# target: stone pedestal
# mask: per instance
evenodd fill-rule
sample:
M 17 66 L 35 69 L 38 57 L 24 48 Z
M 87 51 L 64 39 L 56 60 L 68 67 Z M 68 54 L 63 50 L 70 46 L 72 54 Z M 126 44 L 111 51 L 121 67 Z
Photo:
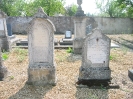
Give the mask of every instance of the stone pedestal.
M 10 50 L 11 46 L 10 48 L 10 43 L 7 32 L 6 18 L 6 14 L 4 12 L 0 12 L 0 36 L 1 46 L 2 44 L 1 49 L 5 51 L 10 51 Z
M 82 52 L 83 39 L 86 35 L 86 17 L 82 16 L 77 16 L 79 17 L 74 17 L 74 34 L 73 47 L 74 54 L 81 54 Z
M 27 83 L 29 84 L 36 85 L 45 85 L 49 84 L 52 85 L 56 85 L 56 80 L 55 75 L 56 77 L 55 73 L 56 69 L 55 71 L 55 66 L 51 67 L 50 64 L 44 63 L 36 63 L 31 66 L 29 66 L 28 71 L 28 73 L 29 77 L 27 78 L 29 78 Z

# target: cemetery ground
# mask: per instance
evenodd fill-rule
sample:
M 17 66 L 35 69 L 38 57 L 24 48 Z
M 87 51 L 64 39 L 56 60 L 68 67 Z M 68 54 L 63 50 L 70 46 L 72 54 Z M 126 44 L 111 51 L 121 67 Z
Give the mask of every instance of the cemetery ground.
M 55 56 L 54 56 L 56 64 L 56 70 L 57 82 L 56 86 L 36 86 L 28 85 L 26 84 L 27 78 L 28 58 L 28 49 L 13 48 L 11 52 L 3 54 L 4 64 L 7 68 L 9 73 L 7 77 L 4 81 L 0 81 L 0 99 L 133 99 L 133 83 L 128 76 L 128 70 L 133 68 L 133 35 L 131 34 L 123 34 L 121 35 L 108 35 L 113 41 L 119 44 L 121 44 L 120 48 L 113 48 L 111 49 L 110 58 L 110 63 L 109 65 L 111 69 L 111 73 L 112 81 L 113 82 L 120 86 L 119 87 L 118 89 L 107 89 L 101 85 L 99 89 L 93 88 L 95 89 L 89 88 L 82 88 L 76 87 L 76 82 L 78 78 L 79 68 L 81 65 L 81 55 L 75 55 L 71 53 L 65 49 L 56 49 L 54 50 Z M 19 36 L 18 34 L 18 37 L 23 38 L 27 37 L 25 36 Z M 63 37 L 58 35 L 57 38 L 60 38 Z

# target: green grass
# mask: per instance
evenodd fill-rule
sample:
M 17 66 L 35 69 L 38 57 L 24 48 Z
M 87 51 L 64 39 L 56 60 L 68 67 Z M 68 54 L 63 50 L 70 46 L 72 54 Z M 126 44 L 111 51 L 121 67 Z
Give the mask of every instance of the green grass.
M 73 50 L 70 46 L 67 50 L 67 53 L 73 53 Z
M 28 53 L 28 50 L 19 48 L 16 48 L 12 51 L 17 54 L 17 59 L 19 63 L 23 62 L 25 59 Z

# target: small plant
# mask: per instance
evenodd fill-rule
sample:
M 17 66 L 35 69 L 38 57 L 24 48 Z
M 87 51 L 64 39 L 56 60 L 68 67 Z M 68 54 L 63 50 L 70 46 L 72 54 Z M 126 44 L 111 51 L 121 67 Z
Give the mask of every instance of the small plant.
M 112 60 L 116 60 L 116 57 L 118 56 L 114 55 L 110 55 L 109 59 Z
M 2 52 L 2 60 L 7 60 L 9 56 L 9 52 Z
M 101 83 L 101 90 L 105 91 L 106 90 L 106 86 L 105 88 Z
M 10 80 L 13 80 L 14 78 L 14 76 L 10 76 Z
M 68 53 L 73 53 L 73 50 L 70 46 L 67 50 Z

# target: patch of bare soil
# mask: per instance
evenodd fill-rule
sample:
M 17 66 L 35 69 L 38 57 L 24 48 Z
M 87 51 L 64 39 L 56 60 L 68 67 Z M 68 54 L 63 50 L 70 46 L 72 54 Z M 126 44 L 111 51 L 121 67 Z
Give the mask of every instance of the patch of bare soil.
M 24 54 L 24 57 L 21 56 L 21 54 L 19 55 L 17 51 L 20 49 L 13 49 L 9 55 L 8 59 L 4 61 L 4 65 L 8 68 L 8 72 L 9 72 L 8 76 L 4 81 L 0 81 L 0 99 L 133 99 L 133 81 L 130 80 L 128 76 L 128 69 L 131 69 L 133 66 L 133 52 L 129 50 L 125 50 L 122 46 L 121 48 L 115 48 L 111 49 L 111 57 L 110 63 L 111 73 L 112 81 L 117 83 L 120 87 L 119 89 L 106 89 L 102 87 L 99 89 L 81 88 L 77 88 L 75 82 L 76 84 L 77 78 L 78 80 L 79 69 L 81 65 L 81 59 L 82 59 L 80 55 L 74 55 L 66 52 L 66 50 L 62 49 L 55 49 L 54 54 L 55 52 L 55 59 L 56 65 L 57 71 L 56 69 L 57 82 L 56 86 L 33 86 L 25 84 L 27 80 L 28 57 L 28 54 Z M 129 40 L 133 40 L 133 36 L 129 35 L 128 38 L 127 38 L 123 36 L 121 37 Z M 19 52 L 19 53 L 23 53 L 23 51 L 27 52 L 27 49 L 25 49 Z M 117 37 L 114 34 L 112 38 L 116 37 L 114 38 L 119 41 Z

